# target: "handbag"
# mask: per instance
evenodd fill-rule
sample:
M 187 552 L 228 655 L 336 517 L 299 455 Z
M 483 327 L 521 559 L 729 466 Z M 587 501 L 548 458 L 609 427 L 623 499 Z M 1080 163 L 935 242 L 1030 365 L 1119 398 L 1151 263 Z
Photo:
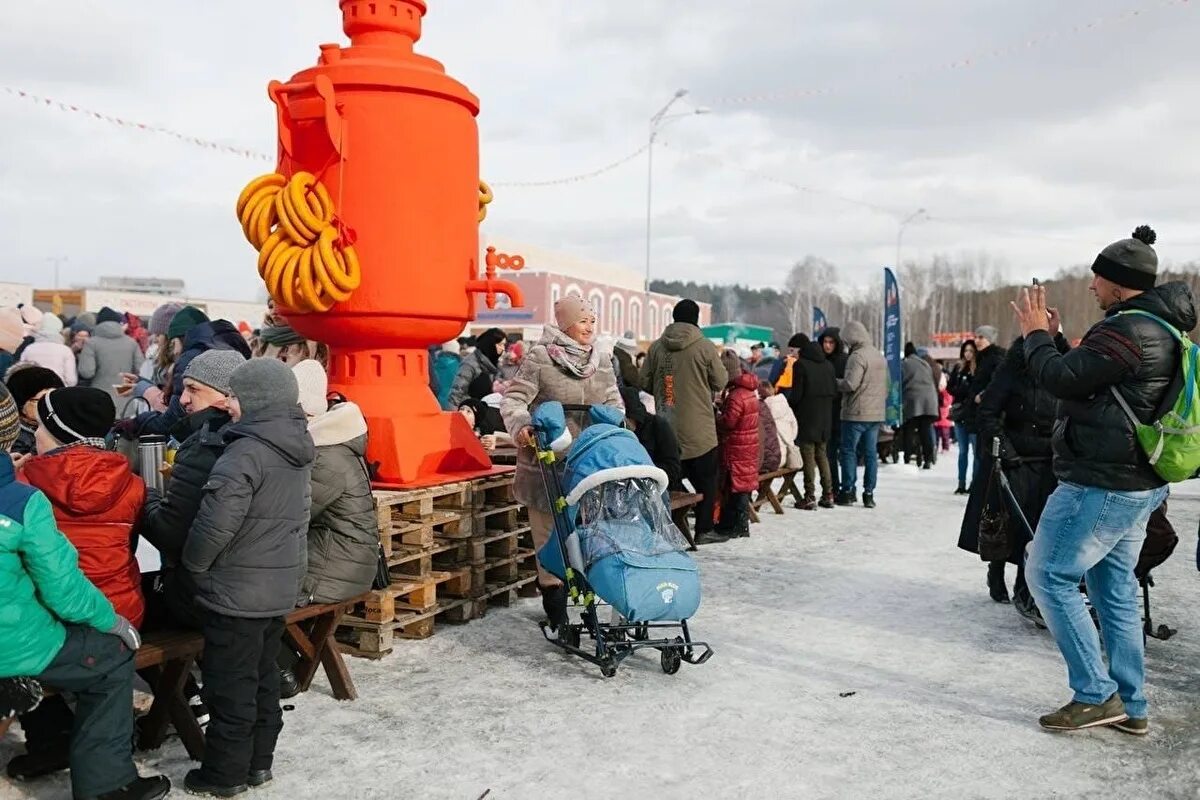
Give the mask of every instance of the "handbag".
M 997 461 L 993 466 L 985 489 L 984 504 L 979 521 L 977 550 L 982 560 L 990 562 L 1007 560 L 1011 549 L 1009 538 L 1009 527 L 1010 511 L 1004 500 L 999 478 L 1000 463 Z
M 377 591 L 388 589 L 391 585 L 390 572 L 387 556 L 381 541 L 378 546 L 376 571 L 371 588 Z M 364 458 L 357 459 L 368 480 L 368 487 L 371 482 L 371 473 Z M 378 519 L 378 502 L 372 493 L 372 503 L 376 519 Z

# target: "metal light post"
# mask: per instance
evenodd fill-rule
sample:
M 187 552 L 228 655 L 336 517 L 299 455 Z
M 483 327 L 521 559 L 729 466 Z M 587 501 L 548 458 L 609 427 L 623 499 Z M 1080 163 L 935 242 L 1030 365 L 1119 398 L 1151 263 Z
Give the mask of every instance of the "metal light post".
M 54 264 L 54 284 L 53 289 L 56 291 L 60 289 L 60 265 L 70 259 L 66 256 L 57 256 L 47 258 L 45 260 Z
M 927 217 L 928 213 L 925 208 L 920 208 L 908 216 L 900 223 L 897 235 L 896 255 L 895 267 L 899 275 L 902 240 L 904 232 L 907 226 L 923 217 Z
M 653 148 L 660 128 L 671 121 L 686 117 L 710 113 L 709 108 L 698 108 L 690 112 L 668 115 L 667 113 L 675 102 L 687 95 L 687 89 L 679 89 L 667 104 L 649 119 L 648 157 L 646 232 L 646 256 L 643 307 L 639 326 L 646 334 L 644 338 L 648 339 L 653 337 L 654 331 L 650 329 L 649 317 L 650 301 L 651 249 L 652 223 Z

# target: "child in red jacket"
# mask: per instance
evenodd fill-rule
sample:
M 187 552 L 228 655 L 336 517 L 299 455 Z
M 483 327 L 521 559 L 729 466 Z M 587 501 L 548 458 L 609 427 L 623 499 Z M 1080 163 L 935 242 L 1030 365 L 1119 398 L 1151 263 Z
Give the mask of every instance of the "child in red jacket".
M 750 494 L 757 488 L 760 462 L 758 381 L 754 374 L 741 369 L 731 380 L 723 396 L 717 427 L 727 499 L 722 503 L 720 517 L 716 529 L 720 534 L 732 538 L 749 536 L 749 516 Z
M 17 464 L 25 481 L 48 495 L 60 530 L 78 551 L 81 570 L 113 604 L 115 612 L 140 628 L 145 609 L 133 544 L 134 527 L 140 517 L 146 488 L 140 478 L 134 475 L 125 456 L 107 449 L 104 438 L 115 422 L 115 407 L 108 393 L 98 388 L 72 387 L 50 391 L 38 401 L 39 426 L 36 432 L 37 455 L 28 457 Z

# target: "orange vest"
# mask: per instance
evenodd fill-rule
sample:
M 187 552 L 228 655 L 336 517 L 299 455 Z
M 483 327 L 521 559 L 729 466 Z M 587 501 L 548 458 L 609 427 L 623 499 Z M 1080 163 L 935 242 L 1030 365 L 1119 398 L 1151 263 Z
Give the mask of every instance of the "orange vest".
M 785 367 L 780 377 L 775 386 L 776 390 L 790 389 L 792 385 L 793 374 L 792 369 L 797 357 L 795 356 L 787 356 L 785 359 Z

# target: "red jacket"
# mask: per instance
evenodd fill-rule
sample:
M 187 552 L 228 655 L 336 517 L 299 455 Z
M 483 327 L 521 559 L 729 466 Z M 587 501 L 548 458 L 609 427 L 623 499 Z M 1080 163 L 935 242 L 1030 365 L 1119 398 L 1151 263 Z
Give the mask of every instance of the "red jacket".
M 952 428 L 954 423 L 950 419 L 950 409 L 953 403 L 953 399 L 948 390 L 944 388 L 939 391 L 939 419 L 933 424 L 938 428 Z
M 757 378 L 751 373 L 743 372 L 733 380 L 717 423 L 721 438 L 722 465 L 729 477 L 732 492 L 751 492 L 757 489 L 760 462 L 759 441 L 759 403 Z
M 118 614 L 126 618 L 136 627 L 141 625 L 145 608 L 140 583 L 140 572 L 134 555 L 133 529 L 140 517 L 145 495 L 144 483 L 131 471 L 128 461 L 120 454 L 87 446 L 77 445 L 30 458 L 23 468 L 23 479 L 46 494 L 51 502 L 57 525 L 79 553 L 79 567 L 90 581 L 109 599 Z

